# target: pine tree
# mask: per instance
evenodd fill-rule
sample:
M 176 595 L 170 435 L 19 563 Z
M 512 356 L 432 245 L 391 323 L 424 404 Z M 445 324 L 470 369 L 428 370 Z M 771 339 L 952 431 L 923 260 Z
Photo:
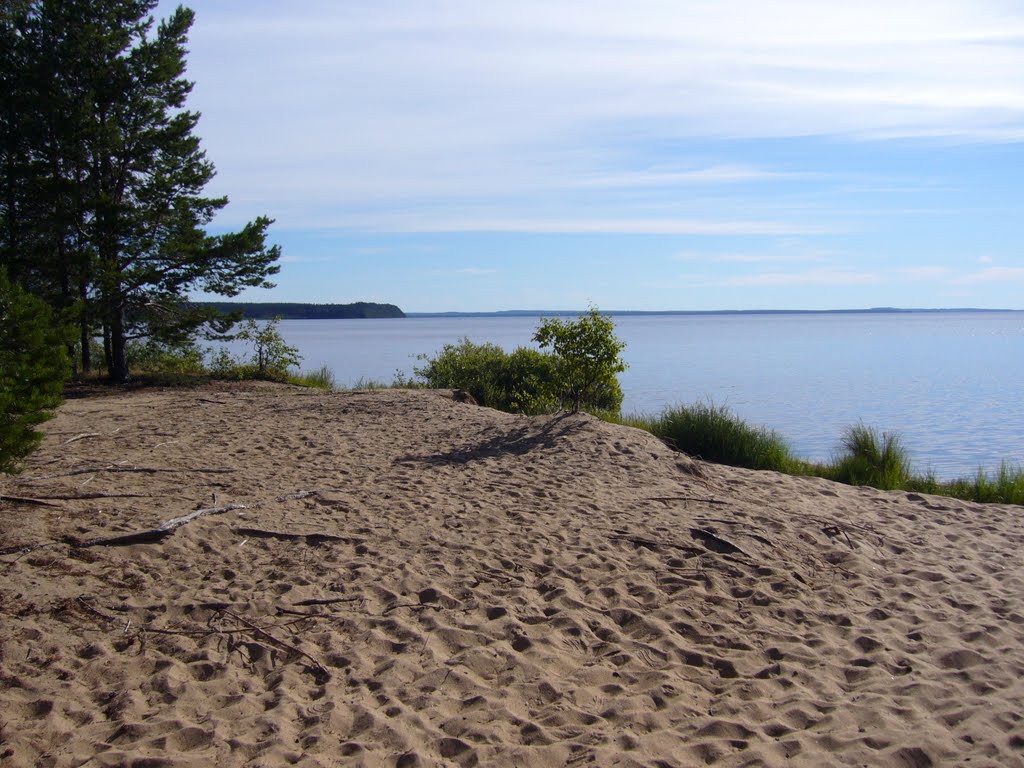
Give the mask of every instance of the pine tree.
M 192 289 L 233 297 L 246 287 L 269 286 L 267 278 L 278 271 L 279 248 L 265 245 L 270 219 L 261 216 L 235 233 L 213 236 L 204 231 L 228 199 L 201 194 L 215 173 L 194 132 L 200 116 L 184 107 L 193 84 L 185 78 L 185 48 L 194 13 L 181 7 L 157 26 L 149 15 L 156 0 L 15 0 L 0 18 L 0 84 L 21 107 L 3 121 L 3 195 L 10 203 L 0 207 L 0 255 L 20 280 L 80 325 L 83 354 L 97 324 L 102 327 L 108 368 L 115 382 L 129 378 L 125 347 L 130 338 L 147 337 L 176 342 L 189 337 L 204 323 L 215 320 L 211 310 L 190 308 L 185 299 Z
M 51 411 L 60 403 L 63 386 L 68 370 L 67 357 L 63 346 L 65 338 L 60 326 L 55 324 L 49 307 L 41 300 L 27 293 L 8 280 L 5 269 L 0 268 L 0 473 L 12 473 L 20 468 L 21 460 L 37 446 L 43 436 L 33 428 L 52 416 Z

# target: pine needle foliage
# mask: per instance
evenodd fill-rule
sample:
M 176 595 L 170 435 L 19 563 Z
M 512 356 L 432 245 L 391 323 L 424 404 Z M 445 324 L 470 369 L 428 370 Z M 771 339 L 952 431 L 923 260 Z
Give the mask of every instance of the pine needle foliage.
M 6 270 L 0 268 L 0 473 L 14 473 L 20 470 L 23 461 L 38 445 L 43 435 L 34 429 L 52 416 L 52 412 L 61 402 L 64 383 L 69 373 L 69 365 L 65 347 L 67 336 L 62 326 L 55 324 L 53 314 L 47 305 L 8 280 Z

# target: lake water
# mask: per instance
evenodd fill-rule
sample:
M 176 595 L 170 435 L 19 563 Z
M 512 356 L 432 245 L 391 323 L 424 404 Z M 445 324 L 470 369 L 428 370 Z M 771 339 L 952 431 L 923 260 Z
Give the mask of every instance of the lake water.
M 771 427 L 785 437 L 799 457 L 824 461 L 831 456 L 845 427 L 859 422 L 901 435 L 919 470 L 931 470 L 942 479 L 973 474 L 980 465 L 993 470 L 1003 460 L 1024 464 L 1024 312 L 982 313 L 663 315 L 615 316 L 616 333 L 627 345 L 623 355 L 631 367 L 620 378 L 625 393 L 624 412 L 655 413 L 670 405 L 707 400 L 726 405 L 750 423 Z M 507 349 L 528 344 L 539 319 L 532 317 L 460 317 L 365 320 L 282 321 L 280 329 L 287 342 L 299 348 L 306 369 L 329 365 L 341 385 L 351 385 L 361 378 L 391 382 L 396 369 L 410 375 L 418 353 L 434 354 L 445 344 L 467 336 L 475 342 L 493 342 Z

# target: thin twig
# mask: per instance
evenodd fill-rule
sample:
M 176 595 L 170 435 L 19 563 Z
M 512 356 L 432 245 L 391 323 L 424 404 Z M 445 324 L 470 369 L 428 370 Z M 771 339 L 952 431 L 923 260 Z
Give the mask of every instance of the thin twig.
M 77 494 L 49 494 L 45 496 L 37 497 L 36 501 L 59 500 L 89 500 L 105 498 L 152 498 L 154 494 L 141 493 L 99 492 L 89 492 Z M 19 498 L 15 497 L 2 496 L 0 500 L 13 499 Z M 30 502 L 33 500 L 26 500 Z
M 352 538 L 319 532 L 305 533 L 299 533 L 283 532 L 245 527 L 240 527 L 235 529 L 236 534 L 258 538 L 272 538 L 284 540 L 303 540 L 308 544 L 314 545 L 324 542 L 353 542 Z
M 316 598 L 303 600 L 292 604 L 298 606 L 332 605 L 340 603 L 355 602 L 363 600 L 364 598 L 360 596 L 355 597 L 341 598 Z
M 317 659 L 308 653 L 291 644 L 279 639 L 262 628 L 237 614 L 230 611 L 224 611 L 224 615 L 232 618 L 249 628 L 253 633 L 282 648 L 293 652 L 310 661 L 316 670 L 325 677 L 330 677 L 330 673 L 324 665 Z
M 690 501 L 715 505 L 727 505 L 731 502 L 712 498 L 708 498 L 685 496 L 666 496 L 664 497 L 652 497 L 647 500 L 652 501 L 659 501 L 665 503 L 676 501 L 690 502 Z
M 114 473 L 144 473 L 148 474 L 165 473 L 190 473 L 213 474 L 224 474 L 236 472 L 235 468 L 209 468 L 205 467 L 180 469 L 176 468 L 142 467 L 126 467 L 114 465 L 109 465 L 105 467 L 94 467 L 71 470 L 65 472 L 26 478 L 27 483 L 41 480 L 95 473 L 107 472 Z
M 89 438 L 98 437 L 102 437 L 101 433 L 81 433 L 74 436 L 63 442 L 61 445 L 67 445 L 76 441 Z

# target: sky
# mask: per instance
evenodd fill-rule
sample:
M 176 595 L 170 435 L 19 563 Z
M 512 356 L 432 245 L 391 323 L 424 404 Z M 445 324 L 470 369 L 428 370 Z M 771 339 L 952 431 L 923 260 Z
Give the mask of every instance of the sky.
M 231 198 L 212 231 L 229 231 L 262 214 L 275 219 L 269 237 L 283 252 L 276 288 L 239 295 L 250 301 L 389 302 L 407 311 L 490 311 L 520 309 L 682 310 L 931 307 L 1024 308 L 1024 4 L 1018 0 L 630 0 L 295 0 L 193 0 L 196 20 L 189 38 L 188 77 L 196 82 L 188 106 L 202 113 L 197 132 L 219 173 L 206 191 Z M 166 17 L 178 3 L 160 2 L 154 14 Z

